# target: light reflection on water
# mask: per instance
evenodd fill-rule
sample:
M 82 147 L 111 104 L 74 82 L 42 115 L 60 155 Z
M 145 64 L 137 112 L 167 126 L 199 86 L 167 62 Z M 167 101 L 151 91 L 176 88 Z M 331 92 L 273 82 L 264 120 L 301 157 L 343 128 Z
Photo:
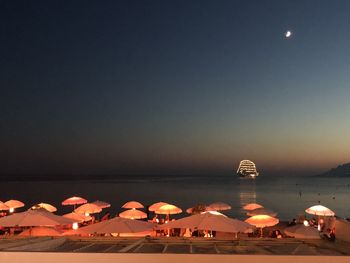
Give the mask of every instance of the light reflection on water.
M 121 207 L 126 201 L 134 200 L 141 201 L 145 206 L 160 201 L 172 203 L 180 207 L 184 210 L 199 203 L 208 204 L 219 201 L 226 202 L 232 206 L 232 210 L 224 212 L 230 216 L 244 219 L 245 215 L 241 209 L 244 204 L 255 202 L 263 205 L 268 209 L 278 212 L 278 218 L 286 220 L 290 220 L 309 206 L 320 203 L 334 210 L 339 217 L 350 217 L 350 178 L 272 177 L 263 175 L 255 180 L 241 180 L 234 176 L 204 176 L 178 177 L 174 176 L 166 177 L 151 177 L 143 178 L 119 177 L 115 180 L 74 181 L 34 182 L 1 182 L 0 200 L 5 201 L 9 199 L 23 200 L 28 206 L 40 202 L 48 202 L 58 207 L 58 213 L 68 212 L 71 208 L 61 207 L 60 202 L 69 196 L 78 195 L 86 198 L 91 201 L 100 200 L 113 204 L 110 210 L 112 214 L 122 211 Z
M 241 179 L 239 182 L 239 192 L 240 210 L 241 214 L 244 214 L 245 212 L 242 208 L 246 205 L 250 203 L 257 203 L 256 198 L 257 200 L 256 189 L 256 185 L 255 180 L 245 179 Z

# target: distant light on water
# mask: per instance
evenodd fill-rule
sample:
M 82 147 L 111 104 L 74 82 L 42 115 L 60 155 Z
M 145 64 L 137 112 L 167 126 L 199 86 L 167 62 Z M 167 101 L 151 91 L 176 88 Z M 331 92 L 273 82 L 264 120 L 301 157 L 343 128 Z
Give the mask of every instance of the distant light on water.
M 288 38 L 290 38 L 292 35 L 293 34 L 292 31 L 288 30 L 285 32 L 285 37 Z

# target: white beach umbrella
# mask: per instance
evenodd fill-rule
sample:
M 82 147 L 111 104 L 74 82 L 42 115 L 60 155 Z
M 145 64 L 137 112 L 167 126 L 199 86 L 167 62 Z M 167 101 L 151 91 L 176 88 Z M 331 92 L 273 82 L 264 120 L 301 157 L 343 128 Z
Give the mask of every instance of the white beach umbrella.
M 161 229 L 180 228 L 187 228 L 199 230 L 219 231 L 222 232 L 234 233 L 245 232 L 243 233 L 251 232 L 254 227 L 251 225 L 242 221 L 224 216 L 215 214 L 209 212 L 205 212 L 201 214 L 197 214 L 180 219 L 179 220 L 171 221 L 169 223 L 157 226 L 157 228 Z
M 0 226 L 7 227 L 13 227 L 20 226 L 18 227 L 37 226 L 48 226 L 67 225 L 72 224 L 77 221 L 56 215 L 44 209 L 37 209 L 35 210 L 28 210 L 24 212 L 14 214 L 0 218 Z
M 305 239 L 319 239 L 321 238 L 319 232 L 316 228 L 310 226 L 306 226 L 302 224 L 299 224 L 292 226 L 284 229 L 284 233 L 289 236 L 296 238 Z
M 77 233 L 86 234 L 90 234 L 99 233 L 103 234 L 112 233 L 136 233 L 141 232 L 150 231 L 154 229 L 154 224 L 147 222 L 129 219 L 118 217 L 114 218 L 84 227 L 83 227 L 76 231 Z
M 63 232 L 57 229 L 50 227 L 35 227 L 33 228 L 27 229 L 23 231 L 18 235 L 20 236 L 61 236 Z
M 311 207 L 310 207 L 305 210 L 305 212 L 312 215 L 325 216 L 335 216 L 335 213 L 333 211 L 326 207 L 321 205 L 316 205 Z

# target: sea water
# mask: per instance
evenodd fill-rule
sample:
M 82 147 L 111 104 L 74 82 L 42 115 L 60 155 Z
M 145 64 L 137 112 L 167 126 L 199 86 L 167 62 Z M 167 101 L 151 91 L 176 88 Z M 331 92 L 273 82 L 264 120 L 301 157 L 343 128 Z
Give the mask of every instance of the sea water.
M 43 202 L 50 203 L 58 208 L 58 214 L 70 212 L 74 208 L 61 206 L 61 201 L 71 196 L 82 196 L 90 201 L 101 200 L 111 203 L 111 208 L 106 209 L 114 215 L 124 210 L 120 207 L 127 201 L 134 200 L 141 202 L 146 206 L 158 201 L 162 201 L 174 204 L 182 208 L 184 212 L 181 216 L 187 215 L 185 210 L 198 204 L 209 204 L 215 202 L 224 202 L 230 204 L 233 209 L 222 212 L 229 216 L 241 219 L 247 218 L 242 208 L 247 203 L 258 203 L 270 210 L 277 212 L 280 220 L 290 220 L 299 214 L 304 213 L 305 209 L 313 205 L 321 204 L 330 208 L 340 217 L 346 218 L 350 217 L 350 178 L 334 178 L 283 176 L 279 177 L 264 175 L 254 180 L 240 179 L 233 175 L 207 176 L 176 176 L 117 176 L 113 179 L 86 180 L 82 180 L 24 181 L 1 182 L 0 200 L 5 201 L 11 199 L 17 199 L 23 201 L 27 206 L 21 210 L 27 209 L 33 204 Z

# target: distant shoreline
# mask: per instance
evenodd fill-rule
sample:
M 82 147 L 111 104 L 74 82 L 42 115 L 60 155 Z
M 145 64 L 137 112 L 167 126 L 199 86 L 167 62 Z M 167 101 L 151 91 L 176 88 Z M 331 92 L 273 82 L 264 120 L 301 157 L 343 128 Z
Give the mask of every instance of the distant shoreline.
M 185 178 L 204 177 L 211 177 L 211 175 L 165 175 L 167 174 L 161 175 L 144 175 L 140 174 L 136 175 L 135 174 L 131 175 L 126 174 L 108 175 L 97 174 L 95 175 L 0 175 L 0 182 L 12 182 L 35 181 L 80 181 L 103 180 L 115 180 L 128 178 L 131 179 L 148 179 L 146 178 L 154 179 L 177 178 L 181 179 L 182 178 L 187 179 Z M 226 178 L 232 175 L 217 175 L 214 177 L 224 177 Z
M 344 163 L 346 164 L 339 165 L 335 168 L 332 168 L 328 171 L 324 173 L 315 176 L 318 177 L 328 177 L 345 178 L 349 178 L 350 176 L 350 163 Z

